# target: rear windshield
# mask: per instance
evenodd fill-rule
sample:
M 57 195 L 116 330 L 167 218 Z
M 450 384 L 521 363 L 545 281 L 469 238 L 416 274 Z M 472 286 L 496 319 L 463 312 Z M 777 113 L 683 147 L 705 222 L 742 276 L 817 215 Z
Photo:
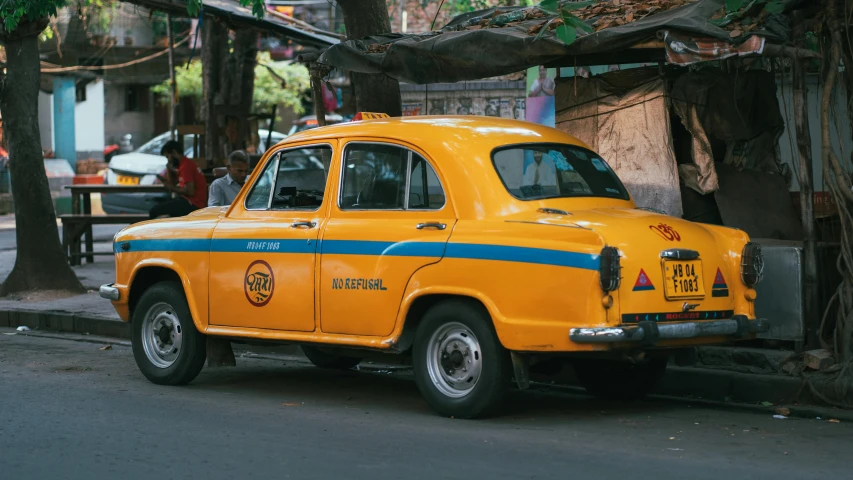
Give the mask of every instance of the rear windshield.
M 629 196 L 622 183 L 603 159 L 591 151 L 574 145 L 558 144 L 527 144 L 502 147 L 493 151 L 492 158 L 497 172 L 510 194 L 521 200 L 533 200 L 566 197 L 608 197 L 628 200 Z

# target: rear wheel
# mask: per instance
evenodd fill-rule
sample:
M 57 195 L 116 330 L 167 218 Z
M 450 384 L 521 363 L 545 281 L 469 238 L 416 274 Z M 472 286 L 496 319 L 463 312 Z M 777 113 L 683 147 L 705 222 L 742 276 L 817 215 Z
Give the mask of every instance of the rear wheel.
M 347 370 L 355 367 L 361 362 L 361 358 L 330 354 L 311 346 L 302 345 L 301 348 L 306 356 L 313 365 L 321 368 Z
M 633 400 L 641 399 L 654 391 L 664 376 L 667 364 L 667 357 L 653 358 L 643 362 L 635 363 L 607 360 L 578 360 L 573 363 L 576 376 L 583 387 L 591 394 L 597 397 L 606 399 Z
M 501 408 L 507 393 L 511 369 L 508 353 L 500 343 L 487 313 L 480 306 L 467 301 L 451 300 L 435 305 L 425 314 L 417 331 L 413 351 L 413 365 L 416 383 L 427 403 L 440 414 L 459 418 L 473 418 L 486 416 L 497 413 Z
M 183 385 L 192 381 L 203 368 L 206 357 L 206 340 L 204 335 L 198 332 L 193 322 L 182 287 L 177 282 L 162 282 L 152 286 L 144 292 L 134 312 L 132 322 L 132 348 L 135 360 L 143 375 L 155 384 L 168 385 Z

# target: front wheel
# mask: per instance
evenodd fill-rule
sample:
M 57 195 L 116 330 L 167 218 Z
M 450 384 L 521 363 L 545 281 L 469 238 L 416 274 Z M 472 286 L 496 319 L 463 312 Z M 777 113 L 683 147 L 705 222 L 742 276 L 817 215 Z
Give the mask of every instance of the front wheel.
M 470 302 L 453 300 L 440 303 L 431 308 L 424 316 L 417 330 L 413 351 L 413 365 L 416 383 L 422 395 L 430 406 L 444 416 L 459 418 L 473 418 L 491 415 L 499 411 L 505 399 L 508 388 L 511 368 L 508 353 L 499 342 L 488 315 L 482 308 Z
M 625 361 L 601 360 L 578 360 L 573 363 L 576 376 L 583 387 L 591 394 L 599 398 L 617 400 L 639 400 L 655 390 L 665 373 L 668 359 L 664 356 L 637 363 L 632 363 Z
M 183 385 L 189 383 L 200 373 L 206 358 L 206 339 L 195 327 L 181 284 L 174 282 L 160 282 L 144 292 L 134 312 L 132 322 L 132 349 L 137 365 L 145 377 L 155 384 L 166 385 Z

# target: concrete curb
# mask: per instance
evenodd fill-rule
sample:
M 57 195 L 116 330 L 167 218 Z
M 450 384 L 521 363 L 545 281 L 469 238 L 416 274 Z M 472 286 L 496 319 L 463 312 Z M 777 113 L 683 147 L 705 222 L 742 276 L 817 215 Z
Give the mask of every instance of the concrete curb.
M 76 315 L 68 312 L 50 312 L 19 310 L 0 311 L 0 327 L 11 327 L 26 326 L 34 330 L 96 335 L 129 340 L 131 336 L 130 324 L 115 319 Z

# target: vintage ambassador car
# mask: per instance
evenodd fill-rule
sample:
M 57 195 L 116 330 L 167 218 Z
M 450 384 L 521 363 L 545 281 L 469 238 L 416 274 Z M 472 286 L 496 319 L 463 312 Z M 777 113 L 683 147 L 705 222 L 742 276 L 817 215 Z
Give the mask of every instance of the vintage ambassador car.
M 571 362 L 581 383 L 594 395 L 636 397 L 648 392 L 663 374 L 669 357 L 691 346 L 752 338 L 769 327 L 766 320 L 754 318 L 754 301 L 763 266 L 760 249 L 740 230 L 690 222 L 638 207 L 605 160 L 569 134 L 531 123 L 487 117 L 406 117 L 357 121 L 300 132 L 269 149 L 231 206 L 203 209 L 185 217 L 145 222 L 126 228 L 115 236 L 116 283 L 102 286 L 99 294 L 111 300 L 123 320 L 132 322 L 134 355 L 143 374 L 154 383 L 174 385 L 192 382 L 206 361 L 206 335 L 248 342 L 259 340 L 299 344 L 314 365 L 330 368 L 353 368 L 368 351 L 403 355 L 411 360 L 418 388 L 432 408 L 446 416 L 475 417 L 495 413 L 510 386 L 527 387 L 531 366 L 557 361 Z

